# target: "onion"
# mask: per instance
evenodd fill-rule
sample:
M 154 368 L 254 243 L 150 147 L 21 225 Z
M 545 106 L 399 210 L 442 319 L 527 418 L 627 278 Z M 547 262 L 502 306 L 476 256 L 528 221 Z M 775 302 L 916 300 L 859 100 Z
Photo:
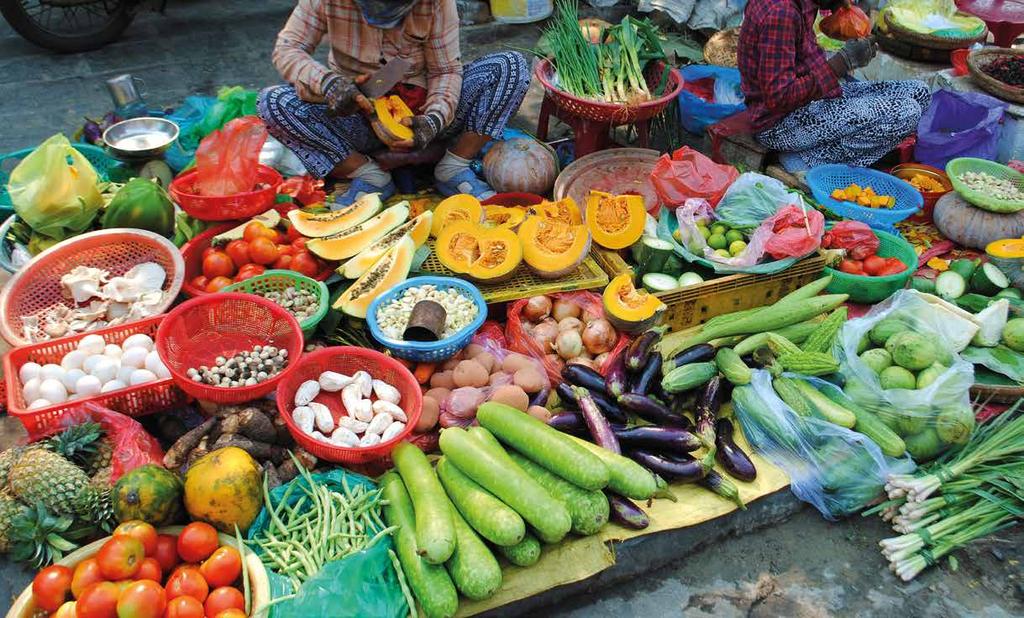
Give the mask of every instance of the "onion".
M 539 322 L 550 315 L 552 308 L 552 301 L 546 296 L 540 295 L 529 298 L 523 309 L 522 314 L 525 319 L 531 322 Z
M 558 328 L 559 332 L 566 330 L 574 330 L 580 332 L 583 330 L 584 323 L 577 318 L 569 317 L 563 319 L 558 322 Z
M 581 309 L 579 305 L 571 301 L 559 300 L 555 300 L 552 310 L 552 316 L 556 321 L 560 321 L 568 317 L 579 318 L 581 314 Z
M 582 336 L 582 341 L 587 350 L 594 355 L 599 355 L 610 351 L 614 346 L 617 339 L 617 334 L 611 323 L 604 319 L 595 319 L 588 324 L 583 331 Z
M 574 330 L 567 330 L 559 332 L 555 340 L 553 348 L 556 353 L 563 358 L 570 359 L 578 357 L 583 351 L 583 345 L 580 333 Z
M 587 309 L 582 312 L 582 321 L 586 324 L 588 324 L 595 320 L 599 319 L 603 319 L 603 311 L 600 309 L 595 310 Z
M 599 371 L 601 367 L 603 367 L 610 355 L 609 351 L 604 353 L 600 354 L 593 359 L 594 363 Z
M 534 327 L 532 331 L 532 337 L 546 354 L 552 348 L 559 332 L 557 323 L 553 320 L 548 318 Z
M 564 360 L 556 354 L 546 354 L 545 357 L 545 363 L 550 366 L 555 368 L 560 374 L 565 364 Z
M 597 371 L 599 368 L 593 360 L 582 357 L 578 357 L 570 360 L 565 364 L 570 365 L 575 364 L 582 365 L 588 367 Z

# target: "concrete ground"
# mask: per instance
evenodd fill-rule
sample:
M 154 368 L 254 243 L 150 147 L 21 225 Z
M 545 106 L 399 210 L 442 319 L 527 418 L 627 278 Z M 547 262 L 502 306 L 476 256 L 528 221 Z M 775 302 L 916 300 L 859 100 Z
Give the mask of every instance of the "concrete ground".
M 891 534 L 879 520 L 855 518 L 834 525 L 807 507 L 789 519 L 752 533 L 711 543 L 650 574 L 601 590 L 589 591 L 541 610 L 542 614 L 562 617 L 761 616 L 813 617 L 836 616 L 935 617 L 956 616 L 1024 616 L 1024 582 L 1020 565 L 1024 557 L 1024 534 L 1018 530 L 978 544 L 959 554 L 959 569 L 954 571 L 944 564 L 925 573 L 912 584 L 899 584 L 889 572 L 877 549 L 877 541 Z M 293 4 L 287 0 L 220 0 L 171 0 L 165 15 L 143 14 L 121 41 L 92 53 L 60 57 L 34 47 L 0 24 L 0 153 L 31 146 L 58 131 L 73 132 L 85 115 L 100 116 L 111 106 L 103 80 L 126 71 L 146 80 L 150 104 L 174 105 L 190 94 L 214 94 L 217 86 L 239 84 L 253 89 L 280 81 L 268 59 L 273 40 Z M 469 60 L 495 48 L 531 46 L 538 33 L 536 26 L 504 27 L 488 25 L 464 28 L 464 56 Z M 29 573 L 5 561 L 0 561 L 0 608 L 28 582 Z M 540 91 L 534 90 L 515 121 L 518 127 L 534 129 Z M 0 449 L 22 438 L 19 424 L 11 419 L 0 416 Z

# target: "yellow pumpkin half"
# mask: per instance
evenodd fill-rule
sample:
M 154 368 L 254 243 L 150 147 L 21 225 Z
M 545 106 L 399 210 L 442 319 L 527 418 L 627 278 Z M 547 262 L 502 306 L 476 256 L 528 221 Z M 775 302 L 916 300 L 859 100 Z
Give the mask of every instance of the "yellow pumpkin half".
M 585 225 L 574 225 L 545 219 L 538 216 L 530 216 L 520 227 L 518 233 L 523 249 L 524 260 L 536 274 L 542 278 L 557 278 L 574 271 L 585 258 L 590 248 L 590 235 Z
M 602 296 L 604 312 L 606 317 L 616 329 L 633 334 L 639 333 L 656 324 L 660 316 L 666 309 L 666 305 L 659 299 L 645 290 L 635 288 L 630 274 L 624 273 L 614 278 L 605 289 Z
M 468 221 L 457 221 L 444 228 L 438 237 L 434 249 L 441 264 L 453 272 L 464 275 L 471 280 L 482 283 L 495 283 L 503 281 L 511 277 L 523 258 L 523 252 L 519 239 L 514 232 L 506 228 L 486 228 Z
M 497 227 L 506 228 L 514 230 L 526 219 L 526 213 L 524 209 L 515 207 L 508 207 L 496 205 L 484 206 L 484 214 L 485 218 L 484 225 L 488 227 Z
M 431 236 L 437 238 L 448 225 L 461 221 L 465 221 L 475 224 L 484 222 L 484 208 L 476 197 L 466 194 L 457 194 L 449 197 L 440 202 L 435 209 L 431 229 Z
M 574 200 L 570 196 L 554 202 L 550 202 L 546 201 L 530 208 L 530 213 L 547 220 L 574 225 L 580 225 L 583 221 L 581 212 Z
M 1024 239 L 1011 238 L 991 242 L 986 247 L 986 252 L 990 257 L 1007 259 L 1024 258 Z
M 401 140 L 412 139 L 413 135 L 412 129 L 400 123 L 403 119 L 412 117 L 413 113 L 406 103 L 399 96 L 391 95 L 378 98 L 374 100 L 374 107 L 377 118 L 385 130 L 395 138 Z
M 621 249 L 631 246 L 640 239 L 643 233 L 646 216 L 643 197 L 636 195 L 622 195 L 616 196 L 598 192 L 591 192 L 587 199 L 586 212 L 587 225 L 595 242 L 608 249 Z

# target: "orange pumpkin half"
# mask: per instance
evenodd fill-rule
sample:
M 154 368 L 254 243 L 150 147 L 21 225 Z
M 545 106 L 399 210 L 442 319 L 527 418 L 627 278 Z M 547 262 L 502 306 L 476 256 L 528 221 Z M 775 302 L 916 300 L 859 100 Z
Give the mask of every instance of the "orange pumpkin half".
M 411 118 L 413 113 L 406 103 L 399 96 L 391 95 L 378 98 L 374 100 L 374 107 L 377 118 L 385 130 L 398 140 L 413 139 L 412 129 L 400 123 L 405 118 Z

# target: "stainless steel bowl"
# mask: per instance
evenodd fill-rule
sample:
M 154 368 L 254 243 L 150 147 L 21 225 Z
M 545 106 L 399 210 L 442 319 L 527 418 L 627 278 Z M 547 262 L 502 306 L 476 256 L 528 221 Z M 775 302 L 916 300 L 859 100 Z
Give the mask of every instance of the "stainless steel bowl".
M 166 119 L 153 117 L 141 117 L 124 120 L 115 124 L 104 131 L 103 138 L 107 148 L 113 156 L 124 159 L 138 159 L 155 157 L 165 152 L 178 137 L 179 133 L 179 128 L 176 123 Z

